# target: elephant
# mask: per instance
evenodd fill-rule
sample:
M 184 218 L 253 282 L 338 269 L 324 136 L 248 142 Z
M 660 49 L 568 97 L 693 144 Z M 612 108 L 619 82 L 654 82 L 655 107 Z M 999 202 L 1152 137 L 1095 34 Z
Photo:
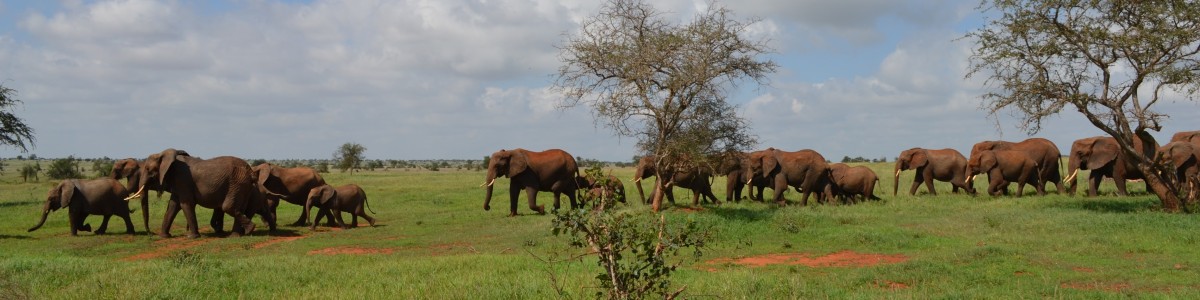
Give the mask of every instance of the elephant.
M 357 219 L 361 216 L 373 227 L 375 223 L 375 219 L 366 214 L 366 209 L 369 209 L 366 195 L 362 188 L 356 184 L 350 184 L 334 187 L 327 184 L 316 187 L 310 190 L 306 197 L 305 212 L 309 211 L 315 205 L 321 210 L 326 210 L 331 212 L 327 214 L 318 213 L 309 230 L 315 230 L 316 226 L 324 215 L 329 215 L 330 219 L 335 219 L 337 224 L 345 229 L 358 227 Z M 341 214 L 342 211 L 351 211 L 352 219 L 351 225 L 347 226 L 342 219 Z M 371 213 L 376 213 L 372 209 Z M 304 220 L 306 224 L 308 220 Z
M 606 176 L 607 179 L 604 185 L 600 186 L 597 185 L 598 180 L 588 175 L 577 177 L 576 181 L 580 184 L 579 190 L 585 190 L 584 197 L 581 202 L 586 202 L 595 199 L 599 199 L 599 196 L 608 195 L 607 200 L 616 200 L 622 203 L 626 202 L 626 197 L 625 188 L 621 180 L 615 176 L 611 175 Z
M 781 205 L 787 205 L 787 200 L 782 196 L 789 185 L 802 190 L 803 196 L 800 204 L 806 206 L 810 195 L 815 191 L 825 190 L 825 193 L 817 192 L 817 201 L 822 201 L 825 195 L 833 194 L 829 185 L 830 170 L 825 158 L 814 150 L 805 149 L 794 152 L 781 151 L 774 148 L 749 153 L 750 171 L 755 174 L 760 174 L 762 178 L 770 183 L 775 192 L 774 201 Z M 746 184 L 753 185 L 753 178 Z
M 536 196 L 539 191 L 553 192 L 554 198 L 554 209 L 560 209 L 560 198 L 562 194 L 566 194 L 570 201 L 572 209 L 577 208 L 576 191 L 580 185 L 576 180 L 579 175 L 578 166 L 573 156 L 560 149 L 554 149 L 538 152 L 518 148 L 513 150 L 499 150 L 491 155 L 485 182 L 481 187 L 486 187 L 486 193 L 484 207 L 485 211 L 490 209 L 490 201 L 492 197 L 493 185 L 497 176 L 504 176 L 510 178 L 510 216 L 517 216 L 517 203 L 521 190 L 525 190 L 528 197 L 529 208 L 541 214 L 545 213 L 544 206 L 536 205 Z
M 893 197 L 898 193 L 899 181 L 899 175 L 901 171 L 912 169 L 916 171 L 910 190 L 910 195 L 915 195 L 922 181 L 930 194 L 937 195 L 933 182 L 935 180 L 952 183 L 952 193 L 956 193 L 961 189 L 969 193 L 974 193 L 974 188 L 966 183 L 967 176 L 966 171 L 967 159 L 958 151 L 950 148 L 935 149 L 911 148 L 900 153 L 895 164 Z
M 1065 188 L 1060 171 L 1061 163 L 1060 164 L 1061 154 L 1056 144 L 1044 138 L 1030 138 L 1017 143 L 1002 141 L 985 141 L 974 144 L 967 164 L 977 164 L 978 154 L 986 150 L 1014 150 L 1026 152 L 1038 164 L 1038 181 L 1036 185 L 1043 191 L 1049 183 L 1055 183 L 1059 194 L 1064 193 Z M 976 173 L 967 172 L 967 186 L 973 187 L 973 180 Z
M 100 178 L 91 180 L 73 179 L 64 180 L 49 190 L 40 220 L 34 227 L 30 228 L 28 232 L 36 230 L 43 226 L 50 212 L 63 208 L 67 208 L 71 235 L 76 236 L 78 231 L 92 231 L 90 224 L 84 224 L 85 218 L 89 215 L 96 215 L 103 216 L 102 222 L 94 234 L 105 234 L 111 216 L 116 215 L 124 220 L 127 234 L 135 233 L 134 227 L 130 217 L 130 210 L 127 203 L 122 199 L 128 195 L 128 190 L 115 179 L 107 178 Z
M 1029 184 L 1034 186 L 1040 196 L 1045 194 L 1045 190 L 1038 184 L 1040 175 L 1037 161 L 1030 157 L 1027 152 L 1015 150 L 985 150 L 980 152 L 976 158 L 968 162 L 967 170 L 972 174 L 986 173 L 989 178 L 988 195 L 998 196 L 1006 192 L 1006 188 L 1009 183 L 1017 183 L 1017 197 L 1022 197 L 1024 185 Z
M 1170 166 L 1175 171 L 1174 175 L 1180 187 L 1187 186 L 1188 194 L 1187 199 L 1195 199 L 1198 192 L 1196 188 L 1200 188 L 1200 146 L 1190 142 L 1184 141 L 1174 141 L 1160 147 L 1156 154 L 1160 163 Z
M 287 196 L 286 201 L 303 207 L 310 190 L 326 184 L 324 180 L 314 169 L 306 167 L 284 168 L 267 163 L 263 163 L 251 168 L 257 177 L 257 186 L 264 195 L 268 192 Z M 267 202 L 270 215 L 277 219 L 276 209 L 282 198 L 278 197 L 267 197 Z M 302 210 L 300 217 L 290 226 L 305 226 L 308 219 L 308 210 Z
M 880 198 L 873 194 L 875 188 L 879 180 L 876 173 L 868 167 L 862 166 L 856 166 L 852 167 L 843 163 L 835 163 L 830 165 L 830 181 L 832 184 L 833 195 L 828 195 L 827 198 L 835 196 L 848 203 L 854 200 L 858 195 L 867 200 L 880 200 Z
M 1200 131 L 1182 131 L 1174 134 L 1171 139 L 1170 142 L 1182 141 L 1191 143 L 1191 144 L 1200 146 Z
M 1088 196 L 1097 196 L 1097 188 L 1105 176 L 1113 179 L 1117 189 L 1117 194 L 1123 196 L 1127 195 L 1126 181 L 1130 179 L 1144 179 L 1144 175 L 1122 151 L 1114 138 L 1105 136 L 1097 136 L 1073 141 L 1068 160 L 1068 175 L 1065 181 L 1069 184 L 1069 191 L 1073 196 L 1077 189 L 1076 180 L 1079 170 L 1091 170 L 1088 180 L 1089 184 Z M 1144 153 L 1144 147 L 1141 139 L 1135 136 L 1133 142 L 1135 151 Z
M 665 197 L 670 203 L 674 204 L 673 190 L 671 187 L 677 186 L 683 188 L 693 190 L 693 205 L 699 205 L 701 195 L 707 201 L 716 204 L 721 204 L 712 191 L 711 186 L 712 175 L 711 172 L 701 167 L 697 167 L 687 171 L 674 171 L 670 180 L 663 185 L 668 187 L 663 192 Z M 637 187 L 641 199 L 643 203 L 649 203 L 645 195 L 641 181 L 652 176 L 659 176 L 660 171 L 656 169 L 654 157 L 647 156 L 640 159 L 635 171 L 635 176 L 633 180 Z M 653 196 L 657 187 L 652 187 L 651 194 Z
M 141 161 L 131 158 L 126 158 L 114 162 L 114 164 L 108 177 L 115 180 L 126 179 L 126 184 L 125 186 L 127 191 L 133 191 L 137 189 L 141 186 L 140 179 L 140 175 Z M 149 225 L 148 194 L 143 194 L 140 198 L 141 213 L 144 225 L 148 234 L 151 232 Z M 152 190 L 159 190 L 156 184 L 151 183 L 147 183 L 148 188 Z
M 139 181 L 141 185 L 137 191 L 126 199 L 142 196 L 149 182 L 157 183 L 160 193 L 166 191 L 171 193 L 159 236 L 165 238 L 171 237 L 170 228 L 178 212 L 182 210 L 187 221 L 188 238 L 200 237 L 195 214 L 195 205 L 215 209 L 210 223 L 218 234 L 224 234 L 221 224 L 224 214 L 230 214 L 234 219 L 233 234 L 238 236 L 251 233 L 256 227 L 247 214 L 255 211 L 255 205 L 251 205 L 251 201 L 260 200 L 265 201 L 265 197 L 255 197 L 255 175 L 248 164 L 242 159 L 230 156 L 223 156 L 205 160 L 191 156 L 184 151 L 169 148 L 150 155 L 142 162 Z M 275 222 L 268 214 L 262 213 L 260 208 L 260 212 L 273 229 Z M 256 207 L 265 207 L 265 203 L 260 203 Z
M 756 180 L 751 177 L 758 175 L 749 171 L 749 162 L 748 153 L 742 152 L 731 152 L 725 154 L 718 169 L 718 173 L 726 175 L 726 202 L 740 201 L 742 189 L 747 186 L 746 182 L 752 182 L 754 185 L 747 187 L 747 197 L 754 200 L 763 201 L 762 195 L 765 188 L 769 185 L 767 181 L 760 177 Z

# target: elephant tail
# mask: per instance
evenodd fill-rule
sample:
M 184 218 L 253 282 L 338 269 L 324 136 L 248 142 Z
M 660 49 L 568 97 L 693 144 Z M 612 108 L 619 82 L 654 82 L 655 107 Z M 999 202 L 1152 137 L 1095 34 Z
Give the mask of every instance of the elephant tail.
M 364 206 L 373 214 L 378 215 L 378 213 L 374 212 L 373 209 L 370 208 L 369 204 L 368 197 L 364 196 L 363 198 Z

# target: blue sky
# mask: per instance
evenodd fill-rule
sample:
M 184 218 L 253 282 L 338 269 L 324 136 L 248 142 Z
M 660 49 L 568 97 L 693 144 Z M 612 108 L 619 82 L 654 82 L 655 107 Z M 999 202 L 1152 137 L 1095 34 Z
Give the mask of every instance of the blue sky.
M 585 17 L 595 14 L 599 1 L 502 0 L 318 1 L 163 1 L 121 0 L 117 1 L 0 1 L 0 80 L 25 102 L 15 112 L 36 130 L 37 147 L 30 152 L 43 157 L 142 157 L 172 146 L 203 157 L 231 155 L 247 158 L 328 158 L 341 143 L 356 142 L 366 146 L 368 159 L 477 159 L 497 150 L 521 147 L 534 150 L 560 148 L 582 157 L 627 161 L 634 153 L 634 140 L 614 137 L 607 128 L 597 128 L 586 109 L 554 110 L 558 97 L 546 89 L 558 64 L 555 46 Z M 739 16 L 761 18 L 751 34 L 770 39 L 776 52 L 768 57 L 782 65 L 766 87 L 744 85 L 729 98 L 749 120 L 762 148 L 815 149 L 834 161 L 844 156 L 891 157 L 910 147 L 953 148 L 966 152 L 975 141 L 996 139 L 1017 140 L 1027 138 L 1010 116 L 991 119 L 979 109 L 980 79 L 963 79 L 971 44 L 956 38 L 983 24 L 974 1 L 898 0 L 831 1 L 748 0 L 724 3 Z M 1048 121 L 1040 135 L 1066 149 L 1074 139 L 1102 134 L 1072 111 Z M 1176 131 L 1200 129 L 1200 111 L 1193 102 L 1166 102 L 1160 108 L 1173 114 L 1160 135 L 1164 139 Z M 652 2 L 682 21 L 709 2 L 673 0 Z M 0 158 L 21 155 L 16 148 L 0 147 Z

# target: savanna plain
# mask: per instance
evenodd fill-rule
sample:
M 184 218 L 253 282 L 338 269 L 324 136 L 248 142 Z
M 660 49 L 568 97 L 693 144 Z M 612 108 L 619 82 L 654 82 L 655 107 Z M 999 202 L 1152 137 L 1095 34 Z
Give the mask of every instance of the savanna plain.
M 518 217 L 507 217 L 507 178 L 498 179 L 492 211 L 483 211 L 483 171 L 395 169 L 363 172 L 322 174 L 331 185 L 357 183 L 365 189 L 378 224 L 348 230 L 284 226 L 299 217 L 301 207 L 285 203 L 279 207 L 280 229 L 273 234 L 260 227 L 252 236 L 215 237 L 207 224 L 211 209 L 197 209 L 203 237 L 162 239 L 144 234 L 139 211 L 133 214 L 138 235 L 125 235 L 123 222 L 114 216 L 107 235 L 69 236 L 66 211 L 53 212 L 41 230 L 26 232 L 38 219 L 48 189 L 57 183 L 53 180 L 24 183 L 15 170 L 26 162 L 10 161 L 0 181 L 0 267 L 0 298 L 65 299 L 277 299 L 286 298 L 501 299 L 592 298 L 598 291 L 596 260 L 552 232 L 551 215 L 533 215 L 522 196 Z M 676 189 L 677 204 L 664 210 L 667 222 L 693 222 L 712 227 L 716 234 L 699 255 L 686 249 L 671 258 L 682 264 L 671 278 L 675 289 L 685 288 L 682 297 L 722 299 L 853 298 L 1088 298 L 1200 298 L 1200 215 L 1159 212 L 1157 199 L 1139 183 L 1130 184 L 1132 196 L 1116 197 L 1111 182 L 1103 184 L 1100 197 L 1057 195 L 1014 197 L 974 196 L 950 193 L 948 183 L 937 183 L 938 195 L 906 195 L 913 173 L 902 173 L 899 196 L 892 196 L 891 163 L 869 163 L 882 179 L 876 191 L 884 200 L 852 205 L 798 205 L 796 191 L 786 193 L 793 205 L 784 207 L 752 201 L 691 206 L 689 190 Z M 646 213 L 650 206 L 638 203 L 631 168 L 610 170 L 625 182 L 631 201 L 616 207 L 621 212 Z M 151 227 L 157 233 L 166 204 L 151 194 Z M 725 196 L 723 176 L 713 182 L 717 196 Z M 541 192 L 537 202 L 551 208 L 553 196 Z M 172 234 L 182 235 L 186 222 L 177 218 Z M 90 216 L 86 222 L 98 226 L 101 217 Z M 977 179 L 976 189 L 987 184 Z

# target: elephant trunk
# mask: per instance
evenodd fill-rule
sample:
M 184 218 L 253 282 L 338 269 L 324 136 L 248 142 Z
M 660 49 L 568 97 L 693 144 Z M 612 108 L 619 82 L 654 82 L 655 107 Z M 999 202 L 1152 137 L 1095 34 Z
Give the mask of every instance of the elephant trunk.
M 1071 195 L 1075 194 L 1077 190 L 1077 184 L 1076 177 L 1081 166 L 1082 162 L 1080 158 L 1074 155 L 1070 155 L 1068 162 L 1068 177 L 1064 179 L 1064 182 L 1067 186 L 1068 193 Z
M 33 227 L 27 230 L 29 231 L 26 232 L 31 232 L 36 230 L 43 226 L 47 218 L 50 211 L 49 203 L 47 203 L 45 208 L 44 209 L 39 222 Z
M 141 209 L 141 213 L 143 220 L 144 225 L 146 229 L 147 234 L 151 234 L 151 230 L 149 226 L 148 195 L 143 195 L 140 199 Z
M 493 168 L 489 168 L 489 170 L 486 178 L 486 182 L 484 184 L 486 191 L 485 202 L 483 207 L 485 211 L 490 210 L 490 202 L 492 198 L 493 194 L 494 183 L 496 178 L 496 172 Z
M 639 193 L 639 196 L 642 203 L 647 203 L 643 188 L 641 181 L 642 177 L 641 179 L 640 174 L 634 181 L 635 184 Z
M 315 228 L 317 224 L 315 223 L 310 223 L 309 217 L 311 216 L 311 208 L 313 205 L 314 199 L 319 198 L 313 196 L 310 194 L 307 198 L 305 202 L 304 210 L 302 214 L 304 218 L 304 224 L 313 224 L 311 228 Z M 317 190 L 314 187 L 313 191 Z M 317 213 L 320 214 L 320 212 Z
M 893 196 L 896 196 L 898 192 L 899 180 L 899 175 L 902 170 L 901 169 L 901 161 L 897 161 L 895 166 L 894 177 L 893 192 Z

